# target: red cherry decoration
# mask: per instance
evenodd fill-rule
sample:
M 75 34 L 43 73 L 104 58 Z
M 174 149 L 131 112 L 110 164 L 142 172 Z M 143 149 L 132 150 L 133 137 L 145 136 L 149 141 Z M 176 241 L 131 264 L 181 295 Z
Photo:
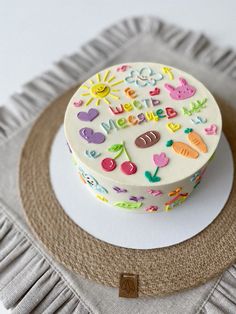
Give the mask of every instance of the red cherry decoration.
M 123 173 L 125 173 L 127 175 L 131 175 L 135 173 L 136 173 L 137 169 L 137 166 L 135 165 L 136 164 L 130 161 L 126 161 L 122 163 L 120 167 Z
M 117 165 L 115 160 L 111 158 L 106 158 L 102 160 L 101 164 L 103 169 L 108 172 L 113 171 L 116 167 Z

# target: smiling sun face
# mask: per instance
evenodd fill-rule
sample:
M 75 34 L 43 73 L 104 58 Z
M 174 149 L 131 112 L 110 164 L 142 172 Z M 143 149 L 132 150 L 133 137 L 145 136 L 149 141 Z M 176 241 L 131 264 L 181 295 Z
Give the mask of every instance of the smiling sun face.
M 108 99 L 111 98 L 117 100 L 121 98 L 115 93 L 119 92 L 119 89 L 114 89 L 114 87 L 120 84 L 124 81 L 122 80 L 114 82 L 115 78 L 115 76 L 111 76 L 109 79 L 110 74 L 110 70 L 106 71 L 103 78 L 101 78 L 101 74 L 99 73 L 96 74 L 96 82 L 94 82 L 94 80 L 89 79 L 89 84 L 85 85 L 83 85 L 80 87 L 87 90 L 87 92 L 80 95 L 83 96 L 90 96 L 84 105 L 88 106 L 94 99 L 96 102 L 96 106 L 100 105 L 100 104 L 103 99 L 105 103 L 109 104 L 112 102 Z
M 100 83 L 93 85 L 90 90 L 91 95 L 95 97 L 96 98 L 103 98 L 107 96 L 110 92 L 110 87 L 106 85 L 103 83 Z

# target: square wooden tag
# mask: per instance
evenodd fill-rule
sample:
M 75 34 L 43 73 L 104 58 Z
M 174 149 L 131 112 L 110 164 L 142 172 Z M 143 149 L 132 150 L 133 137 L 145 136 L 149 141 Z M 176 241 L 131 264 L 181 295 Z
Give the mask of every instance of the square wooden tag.
M 119 297 L 130 298 L 137 298 L 138 296 L 138 275 L 132 274 L 128 274 L 124 273 L 120 275 L 119 290 Z

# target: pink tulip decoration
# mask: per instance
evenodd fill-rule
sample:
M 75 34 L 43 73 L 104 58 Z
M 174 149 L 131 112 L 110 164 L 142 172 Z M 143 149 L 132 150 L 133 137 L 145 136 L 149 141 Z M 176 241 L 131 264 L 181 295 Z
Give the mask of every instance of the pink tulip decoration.
M 169 158 L 165 156 L 167 155 L 166 154 L 162 152 L 161 154 L 154 154 L 153 157 L 154 162 L 157 167 L 161 168 L 166 166 L 169 162 Z
M 157 167 L 153 175 L 152 175 L 150 171 L 145 171 L 145 176 L 149 181 L 150 182 L 158 182 L 162 179 L 161 178 L 157 176 L 157 175 L 159 168 L 161 168 L 165 167 L 169 163 L 169 159 L 164 152 L 159 153 L 161 154 L 154 154 L 153 156 L 153 160 L 155 164 Z

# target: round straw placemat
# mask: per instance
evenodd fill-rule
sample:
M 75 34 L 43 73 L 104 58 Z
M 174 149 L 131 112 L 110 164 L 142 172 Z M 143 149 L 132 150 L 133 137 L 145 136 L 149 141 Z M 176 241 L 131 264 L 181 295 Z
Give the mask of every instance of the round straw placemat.
M 50 182 L 49 165 L 50 152 L 52 143 L 57 132 L 63 121 L 65 110 L 69 100 L 77 89 L 73 88 L 57 99 L 46 109 L 35 123 L 23 148 L 20 165 L 19 183 L 22 202 L 28 221 L 36 235 L 56 259 L 73 271 L 85 277 L 102 284 L 114 287 L 119 287 L 119 278 L 121 273 L 130 273 L 138 275 L 139 281 L 139 295 L 165 295 L 199 285 L 216 276 L 236 261 L 236 179 L 234 182 L 230 197 L 225 207 L 217 218 L 202 232 L 190 239 L 177 245 L 160 249 L 141 250 L 121 248 L 98 240 L 86 232 L 73 222 L 66 214 L 56 198 Z M 235 166 L 236 154 L 236 130 L 232 117 L 236 117 L 236 110 L 226 104 L 222 101 L 218 101 L 223 109 L 224 132 L 231 146 Z

